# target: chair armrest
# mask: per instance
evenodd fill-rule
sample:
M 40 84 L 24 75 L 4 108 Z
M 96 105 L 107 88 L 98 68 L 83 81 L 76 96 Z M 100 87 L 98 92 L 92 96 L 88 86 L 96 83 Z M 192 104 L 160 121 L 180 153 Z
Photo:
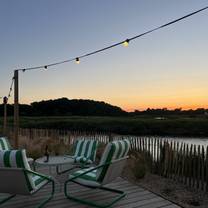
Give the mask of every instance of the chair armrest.
M 122 160 L 128 159 L 128 156 L 126 156 L 126 157 L 115 160 L 108 163 L 106 163 L 102 165 L 97 166 L 85 172 L 81 173 L 80 174 L 69 179 L 64 183 L 68 183 L 69 181 L 73 181 L 73 180 L 82 176 L 88 173 L 101 168 L 105 166 L 110 165 L 110 164 L 118 162 Z
M 45 179 L 50 181 L 54 181 L 52 177 L 51 176 L 47 176 L 40 173 L 34 172 L 36 171 L 28 170 L 24 169 L 24 170 L 26 173 L 30 173 L 41 177 Z
M 112 162 L 108 162 L 110 163 L 106 163 L 102 165 L 97 166 L 89 170 L 79 174 L 79 175 L 73 177 L 67 180 L 66 182 L 71 181 L 84 175 L 93 171 L 101 168 L 108 165 L 112 164 Z

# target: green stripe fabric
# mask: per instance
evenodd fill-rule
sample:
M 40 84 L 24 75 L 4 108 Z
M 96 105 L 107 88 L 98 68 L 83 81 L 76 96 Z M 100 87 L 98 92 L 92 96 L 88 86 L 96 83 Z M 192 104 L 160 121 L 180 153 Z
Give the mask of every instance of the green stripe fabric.
M 90 148 L 90 141 L 87 141 L 86 144 L 86 148 L 85 146 L 86 150 L 83 155 L 83 156 L 87 158 L 88 156 L 88 152 Z
M 129 140 L 124 140 L 125 149 L 122 155 L 122 157 L 126 156 L 128 153 L 130 147 L 130 143 Z
M 0 150 L 10 150 L 11 148 L 11 146 L 7 138 L 5 137 L 0 137 Z
M 10 162 L 10 155 L 11 151 L 6 151 L 4 155 L 4 161 L 5 167 L 11 167 Z
M 16 154 L 16 163 L 18 168 L 20 168 L 24 167 L 24 164 L 22 156 L 22 152 L 21 151 L 17 151 Z
M 96 153 L 98 142 L 94 140 L 95 141 L 91 141 L 92 145 L 92 148 L 90 153 L 91 153 L 89 158 L 93 161 L 95 161 L 96 155 Z
M 79 149 L 77 155 L 75 156 L 81 156 L 82 150 L 84 143 L 84 141 L 80 141 Z
M 5 150 L 5 145 L 3 139 L 4 138 L 0 138 L 0 150 Z
M 90 172 L 80 177 L 82 179 L 88 180 L 91 181 L 96 181 L 96 175 L 97 171 L 96 170 L 91 172 Z M 71 178 L 87 171 L 93 168 L 86 168 L 88 169 L 83 169 L 75 172 L 69 175 L 69 178 Z
M 124 140 L 120 140 L 114 141 L 108 144 L 105 149 L 103 154 L 99 165 L 104 165 L 104 164 L 112 162 L 114 160 L 116 160 L 124 157 L 127 156 L 129 150 L 130 144 L 129 140 L 125 139 Z M 105 175 L 107 172 L 109 165 L 108 165 L 104 167 L 99 169 L 97 173 L 97 180 L 101 183 L 105 176 Z
M 97 148 L 98 142 L 94 140 L 89 140 L 80 139 L 82 140 L 77 140 L 75 143 L 75 152 L 73 157 L 75 158 L 75 162 L 79 162 L 79 160 L 84 162 L 84 161 L 86 157 L 86 160 L 90 162 L 94 162 L 95 160 Z
M 4 150 L 0 151 L 0 169 L 1 167 L 6 168 L 21 168 L 27 170 L 31 170 L 29 165 L 27 161 L 26 154 L 25 150 Z M 25 174 L 25 178 L 27 182 L 28 188 L 30 191 L 34 188 L 35 188 L 35 186 L 32 180 L 32 175 L 30 174 Z

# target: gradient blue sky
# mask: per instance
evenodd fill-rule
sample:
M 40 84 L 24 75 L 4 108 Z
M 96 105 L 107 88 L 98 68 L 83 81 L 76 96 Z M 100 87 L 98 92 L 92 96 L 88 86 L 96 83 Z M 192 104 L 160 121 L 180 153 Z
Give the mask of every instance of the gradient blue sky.
M 167 107 L 172 108 L 194 108 L 203 107 L 208 108 L 208 72 L 207 68 L 208 40 L 208 10 L 205 11 L 169 27 L 160 30 L 131 42 L 127 48 L 120 46 L 108 51 L 81 60 L 81 64 L 70 63 L 54 67 L 46 71 L 40 70 L 20 73 L 20 103 L 26 103 L 47 99 L 53 99 L 62 97 L 101 100 L 121 107 L 126 110 Z M 27 0 L 0 0 L 0 96 L 7 95 L 14 69 L 19 68 L 45 64 L 72 58 L 129 38 L 138 34 L 208 5 L 208 0 L 176 0 L 172 1 L 162 0 L 109 0 L 102 1 L 94 0 Z

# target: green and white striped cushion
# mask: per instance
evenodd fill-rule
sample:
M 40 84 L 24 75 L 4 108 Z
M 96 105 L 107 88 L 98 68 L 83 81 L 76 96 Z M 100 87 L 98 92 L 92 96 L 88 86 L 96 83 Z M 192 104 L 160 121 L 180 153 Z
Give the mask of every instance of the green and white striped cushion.
M 75 143 L 75 150 L 74 154 L 75 162 L 77 157 L 84 157 L 88 160 L 90 161 L 91 160 L 92 162 L 95 161 L 96 154 L 98 142 L 94 140 L 85 140 L 81 139 L 83 140 L 77 140 Z
M 99 165 L 103 165 L 105 164 L 124 157 L 127 156 L 130 147 L 130 143 L 129 140 L 125 139 L 124 140 L 120 140 L 114 141 L 108 144 L 105 149 L 103 154 Z M 105 166 L 105 167 L 99 169 L 97 173 L 97 180 L 101 182 L 104 178 L 109 166 Z
M 87 186 L 91 186 L 96 187 L 100 186 L 100 183 L 97 182 L 97 170 L 95 170 L 93 171 L 88 173 L 80 177 L 75 179 L 74 181 L 77 181 L 75 182 L 80 183 Z M 92 168 L 82 169 L 77 171 L 69 175 L 69 178 L 71 178 L 87 171 L 93 168 L 91 167 Z
M 0 150 L 10 150 L 11 148 L 11 146 L 7 138 L 5 137 L 0 137 Z
M 75 163 L 81 163 L 86 164 L 90 164 L 93 162 L 91 160 L 87 158 L 82 156 L 77 156 L 79 157 L 75 157 L 74 160 Z
M 0 152 L 0 169 L 1 167 L 6 168 L 20 168 L 28 170 L 31 170 L 29 165 L 27 161 L 26 155 L 26 151 L 24 150 L 3 150 L 1 151 Z M 33 180 L 33 175 L 29 173 L 27 174 L 25 174 L 25 179 L 26 179 L 29 191 L 30 191 L 36 188 L 35 184 Z
M 0 137 L 0 150 L 12 150 L 13 149 L 9 142 L 9 140 L 5 137 Z M 34 160 L 32 159 L 34 158 L 27 158 L 28 162 L 31 164 L 32 164 Z

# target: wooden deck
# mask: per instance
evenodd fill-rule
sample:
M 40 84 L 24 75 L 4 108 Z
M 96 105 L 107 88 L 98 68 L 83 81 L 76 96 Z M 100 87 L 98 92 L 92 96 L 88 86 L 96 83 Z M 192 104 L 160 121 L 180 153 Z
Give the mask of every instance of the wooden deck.
M 163 198 L 160 197 L 138 186 L 132 184 L 122 178 L 118 178 L 116 181 L 108 185 L 108 186 L 113 188 L 117 188 L 126 192 L 127 194 L 125 198 L 116 203 L 113 207 L 118 208 L 134 208 L 138 207 L 145 208 L 180 208 L 180 207 Z M 56 176 L 56 188 L 54 198 L 44 207 L 49 208 L 87 208 L 90 206 L 83 205 L 79 203 L 66 199 L 63 191 L 64 187 L 63 184 L 69 174 L 64 174 L 60 176 Z M 4 204 L 0 206 L 6 208 L 27 208 L 36 207 L 39 202 L 45 197 L 46 197 L 48 192 L 51 190 L 51 186 L 48 185 L 34 195 L 30 197 L 21 196 L 17 196 Z M 94 201 L 98 201 L 99 203 L 106 202 L 111 199 L 113 195 L 102 191 L 87 189 L 78 185 L 74 184 L 70 184 L 70 189 L 73 194 L 80 197 L 88 199 L 92 199 Z M 48 169 L 38 169 L 38 171 L 44 173 L 49 174 Z M 51 174 L 54 174 L 54 170 L 52 170 Z

